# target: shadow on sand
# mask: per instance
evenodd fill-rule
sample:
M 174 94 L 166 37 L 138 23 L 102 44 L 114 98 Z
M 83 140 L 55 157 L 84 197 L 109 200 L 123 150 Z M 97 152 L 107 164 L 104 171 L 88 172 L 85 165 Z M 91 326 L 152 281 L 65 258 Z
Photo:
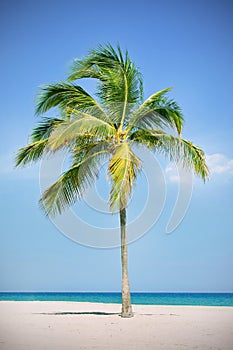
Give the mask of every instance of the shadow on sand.
M 34 314 L 47 315 L 61 316 L 68 315 L 88 315 L 105 316 L 110 316 L 114 315 L 121 316 L 121 314 L 119 313 L 104 312 L 96 311 L 81 311 L 79 312 L 59 312 L 41 313 L 36 313 Z M 172 313 L 168 314 L 162 314 L 164 313 L 156 314 L 148 313 L 140 314 L 140 315 L 145 316 L 180 316 L 180 315 Z
M 85 312 L 61 312 L 45 313 L 41 313 L 39 314 L 46 315 L 92 315 L 105 316 L 116 315 L 120 316 L 120 314 L 118 313 L 102 312 L 95 312 L 93 311 L 87 312 L 83 311 Z

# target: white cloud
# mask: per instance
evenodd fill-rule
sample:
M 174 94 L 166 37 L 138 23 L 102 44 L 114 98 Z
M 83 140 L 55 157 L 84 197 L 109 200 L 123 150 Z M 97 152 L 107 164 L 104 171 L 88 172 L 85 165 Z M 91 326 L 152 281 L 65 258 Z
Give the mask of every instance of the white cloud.
M 229 159 L 228 157 L 223 154 L 215 153 L 216 154 L 208 155 L 206 157 L 207 162 L 210 172 L 210 176 L 217 174 L 221 175 L 222 174 L 233 175 L 233 159 Z
M 218 176 L 224 177 L 225 179 L 233 176 L 233 159 L 228 158 L 228 157 L 223 154 L 217 153 L 209 155 L 206 155 L 206 159 L 207 163 L 210 173 L 210 178 L 212 178 Z M 178 168 L 174 163 L 169 163 L 165 169 L 165 172 L 166 178 L 169 182 L 174 183 L 184 182 L 187 177 L 189 178 L 188 171 L 185 177 L 183 173 L 181 180 L 181 171 L 179 175 Z

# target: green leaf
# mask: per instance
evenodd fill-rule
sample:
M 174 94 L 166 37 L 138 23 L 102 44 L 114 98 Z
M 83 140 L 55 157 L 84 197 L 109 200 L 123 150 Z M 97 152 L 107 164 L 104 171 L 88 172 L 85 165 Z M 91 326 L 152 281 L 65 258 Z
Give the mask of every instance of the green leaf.
M 88 187 L 92 185 L 96 178 L 98 174 L 101 164 L 108 154 L 108 147 L 106 143 L 99 143 L 98 145 L 94 145 L 92 149 L 86 150 L 85 154 L 76 154 L 76 163 L 67 171 L 59 178 L 59 180 L 49 187 L 43 194 L 40 201 L 41 206 L 43 207 L 47 215 L 54 215 L 61 212 L 68 207 L 72 205 L 79 199 L 82 197 Z
M 41 122 L 39 122 L 35 128 L 32 131 L 30 138 L 30 142 L 34 143 L 35 142 L 42 140 L 47 139 L 55 128 L 61 124 L 64 123 L 64 119 L 44 117 Z
M 205 181 L 207 178 L 209 173 L 205 158 L 204 152 L 198 147 L 191 142 L 182 138 L 171 135 L 166 134 L 160 130 L 154 130 L 150 131 L 146 130 L 140 130 L 135 132 L 131 136 L 131 140 L 132 140 L 139 144 L 143 144 L 150 149 L 163 154 L 169 157 L 171 161 L 181 162 L 185 168 L 192 170 Z
M 37 97 L 36 104 L 36 114 L 40 115 L 46 112 L 53 107 L 57 107 L 63 110 L 66 110 L 68 116 L 72 110 L 76 109 L 80 111 L 85 111 L 85 109 L 91 107 L 95 107 L 98 112 L 104 117 L 106 117 L 104 112 L 95 99 L 92 98 L 82 87 L 75 85 L 62 82 L 57 84 L 51 85 L 46 85 L 42 87 Z
M 141 165 L 141 161 L 133 152 L 130 147 L 130 143 L 124 142 L 117 146 L 111 159 L 109 165 L 108 169 L 112 180 L 112 187 L 110 197 L 110 205 L 112 209 L 116 208 L 120 210 L 126 207 L 128 202 L 129 197 L 132 191 L 132 189 L 137 173 L 140 169 Z
M 20 166 L 24 166 L 32 162 L 37 161 L 41 158 L 44 153 L 47 143 L 48 139 L 44 139 L 30 144 L 29 145 L 19 149 L 16 156 L 16 167 Z
M 111 138 L 115 136 L 116 132 L 115 128 L 104 121 L 86 113 L 79 113 L 76 110 L 76 117 L 72 120 L 65 122 L 59 127 L 57 127 L 51 135 L 48 142 L 48 146 L 52 151 L 56 151 L 60 148 L 68 146 L 73 143 L 80 137 L 87 135 L 91 137 L 96 136 L 100 139 L 106 139 Z
M 100 45 L 96 50 L 91 50 L 86 58 L 82 60 L 75 60 L 71 69 L 71 73 L 67 79 L 72 80 L 89 77 L 98 79 L 99 82 L 97 91 L 97 95 L 104 106 L 108 108 L 109 113 L 113 116 L 118 128 L 121 124 L 121 128 L 131 111 L 131 107 L 142 100 L 143 88 L 141 74 L 129 57 L 128 52 L 126 52 L 124 57 L 119 45 L 116 50 L 109 44 L 104 47 Z
M 176 129 L 179 135 L 181 134 L 183 122 L 183 118 L 181 110 L 177 103 L 173 100 L 167 98 L 166 96 L 167 92 L 171 90 L 171 88 L 168 88 L 155 93 L 151 96 L 136 110 L 131 119 L 129 125 L 128 130 L 135 128 L 150 129 L 167 127 L 171 127 Z

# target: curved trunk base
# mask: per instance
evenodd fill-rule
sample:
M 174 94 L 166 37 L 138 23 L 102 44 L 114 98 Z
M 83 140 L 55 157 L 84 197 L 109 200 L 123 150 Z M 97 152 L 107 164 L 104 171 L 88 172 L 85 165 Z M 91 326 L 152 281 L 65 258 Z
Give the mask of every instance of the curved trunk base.
M 123 318 L 130 318 L 134 316 L 131 305 L 127 308 L 124 308 L 124 311 L 122 307 L 121 316 Z

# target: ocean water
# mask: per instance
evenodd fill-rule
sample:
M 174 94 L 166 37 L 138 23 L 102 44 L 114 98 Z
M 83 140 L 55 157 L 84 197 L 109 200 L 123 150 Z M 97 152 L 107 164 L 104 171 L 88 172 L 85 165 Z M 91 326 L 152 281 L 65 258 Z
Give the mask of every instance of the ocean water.
M 233 306 L 233 293 L 131 293 L 132 304 L 151 305 L 178 305 L 221 306 Z M 80 292 L 76 293 L 72 292 L 0 292 L 0 300 L 11 301 L 61 301 L 84 302 L 111 303 L 121 304 L 121 293 L 93 292 Z

